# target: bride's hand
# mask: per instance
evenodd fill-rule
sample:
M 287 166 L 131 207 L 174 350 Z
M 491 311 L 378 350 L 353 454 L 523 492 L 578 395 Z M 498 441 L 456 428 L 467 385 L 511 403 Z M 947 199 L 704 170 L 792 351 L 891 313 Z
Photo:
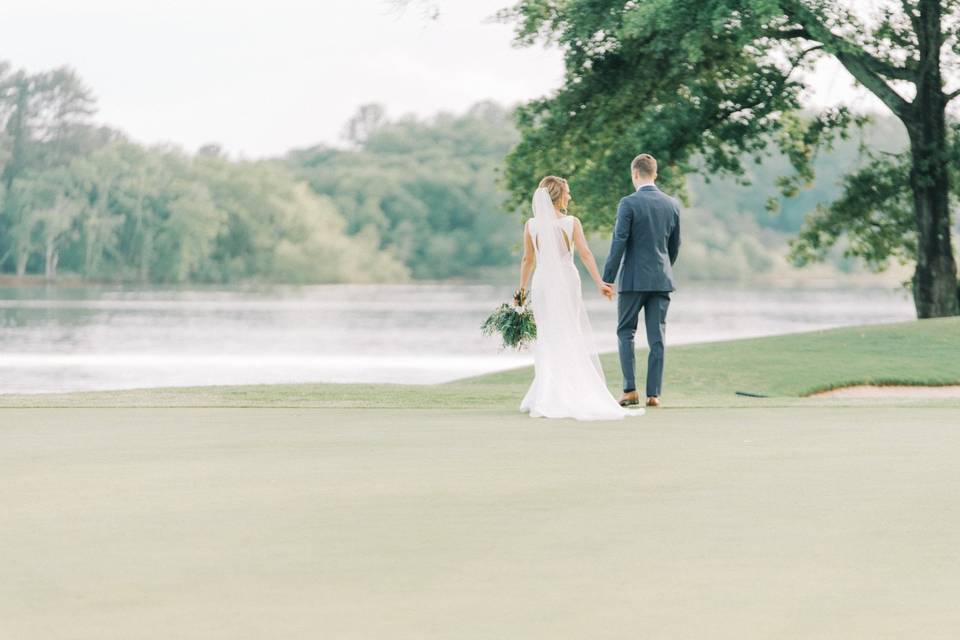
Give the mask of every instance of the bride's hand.
M 607 283 L 602 282 L 597 285 L 599 291 L 602 296 L 612 301 L 614 297 L 614 291 L 613 286 Z

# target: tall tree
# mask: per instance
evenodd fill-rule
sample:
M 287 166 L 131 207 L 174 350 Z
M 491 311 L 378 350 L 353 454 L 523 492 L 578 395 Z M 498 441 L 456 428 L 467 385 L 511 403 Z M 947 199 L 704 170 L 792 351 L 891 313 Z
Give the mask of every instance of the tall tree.
M 31 75 L 22 70 L 10 74 L 8 65 L 0 64 L 0 116 L 3 120 L 5 145 L 11 147 L 1 173 L 5 188 L 9 189 L 16 178 L 30 168 L 62 165 L 73 156 L 90 148 L 82 143 L 93 139 L 89 132 L 89 119 L 95 112 L 95 101 L 91 92 L 71 69 L 65 67 Z
M 894 187 L 909 192 L 916 266 L 912 285 L 918 317 L 958 315 L 960 303 L 950 224 L 951 160 L 957 140 L 948 134 L 947 106 L 960 92 L 947 86 L 947 75 L 960 54 L 960 3 L 955 0 L 879 0 L 875 14 L 860 15 L 849 1 L 821 0 L 523 0 L 500 15 L 517 23 L 519 43 L 547 40 L 563 48 L 566 68 L 565 85 L 551 97 L 525 105 L 517 116 L 523 139 L 508 159 L 507 182 L 518 199 L 527 197 L 530 185 L 541 173 L 556 172 L 570 176 L 575 195 L 597 212 L 617 193 L 629 188 L 628 162 L 640 149 L 652 152 L 663 160 L 665 179 L 679 185 L 681 175 L 694 170 L 692 158 L 702 158 L 703 172 L 742 174 L 744 157 L 763 158 L 772 142 L 790 158 L 795 173 L 778 182 L 788 196 L 813 179 L 812 160 L 818 147 L 827 146 L 861 120 L 841 106 L 803 118 L 800 94 L 809 88 L 797 70 L 808 69 L 819 57 L 832 56 L 903 123 L 910 141 L 901 182 Z M 866 214 L 902 219 L 902 209 L 877 200 Z M 878 176 L 897 179 L 892 170 L 898 159 L 874 159 L 873 168 Z M 835 220 L 834 233 L 856 232 L 857 219 Z M 595 213 L 583 217 L 594 228 L 610 223 Z M 833 238 L 813 235 L 828 244 Z
M 377 129 L 383 125 L 385 118 L 385 111 L 382 105 L 374 104 L 363 104 L 346 124 L 343 133 L 344 138 L 355 145 L 362 145 Z
M 32 172 L 26 178 L 18 179 L 14 184 L 13 191 L 21 205 L 15 210 L 16 216 L 13 236 L 17 257 L 17 275 L 23 277 L 28 257 L 36 249 L 42 254 L 44 276 L 49 280 L 56 278 L 62 246 L 70 239 L 73 226 L 81 211 L 81 206 L 68 171 L 61 167 L 44 171 Z
M 90 142 L 91 138 L 87 133 L 90 128 L 89 119 L 96 113 L 96 107 L 92 92 L 72 69 L 63 67 L 37 74 L 34 78 L 39 103 L 38 108 L 39 116 L 35 125 L 38 140 L 43 146 L 46 165 L 61 165 L 80 153 L 90 150 L 86 143 Z
M 4 129 L 6 144 L 9 148 L 2 172 L 2 180 L 5 190 L 9 194 L 14 180 L 29 168 L 31 144 L 31 125 L 37 110 L 33 98 L 36 92 L 35 81 L 22 70 L 5 78 L 0 90 L 0 98 L 3 104 L 5 120 Z
M 0 265 L 13 254 L 17 275 L 24 275 L 32 251 L 36 248 L 37 206 L 41 207 L 45 221 L 42 225 L 46 238 L 41 244 L 48 255 L 44 260 L 46 274 L 55 273 L 59 252 L 56 247 L 65 231 L 72 224 L 74 208 L 62 200 L 57 207 L 53 203 L 39 204 L 37 190 L 44 180 L 38 178 L 48 170 L 66 166 L 71 158 L 106 142 L 113 134 L 108 129 L 89 126 L 89 118 L 94 112 L 94 100 L 90 91 L 72 70 L 65 68 L 34 74 L 21 70 L 12 73 L 8 64 L 0 62 L 0 161 L 2 165 L 0 172 L 0 250 Z M 65 220 L 54 220 L 59 215 L 66 216 Z M 62 229 L 50 236 L 50 229 Z

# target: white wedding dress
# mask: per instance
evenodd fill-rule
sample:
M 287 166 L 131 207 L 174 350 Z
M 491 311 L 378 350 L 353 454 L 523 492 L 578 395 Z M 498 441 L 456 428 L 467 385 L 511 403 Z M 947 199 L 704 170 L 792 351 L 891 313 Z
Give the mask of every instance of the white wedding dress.
M 537 337 L 533 347 L 535 367 L 534 379 L 521 404 L 521 411 L 528 412 L 531 417 L 570 418 L 581 420 L 610 420 L 621 419 L 628 415 L 643 415 L 643 409 L 626 409 L 620 406 L 608 390 L 593 340 L 592 330 L 582 297 L 580 276 L 574 263 L 573 218 L 568 216 L 558 217 L 546 189 L 537 189 L 533 201 L 534 217 L 527 221 L 527 229 L 536 249 L 536 265 L 531 284 L 530 300 L 537 328 Z

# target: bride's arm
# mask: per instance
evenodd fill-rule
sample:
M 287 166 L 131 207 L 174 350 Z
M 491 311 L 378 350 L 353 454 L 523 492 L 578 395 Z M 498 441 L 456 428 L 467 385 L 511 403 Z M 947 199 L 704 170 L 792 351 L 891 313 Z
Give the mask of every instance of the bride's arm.
M 520 281 L 519 290 L 525 290 L 533 270 L 535 263 L 535 249 L 528 228 L 528 224 L 524 224 L 523 243 L 524 248 L 521 260 Z
M 587 242 L 583 231 L 581 222 L 578 218 L 574 218 L 573 229 L 573 240 L 581 261 L 589 273 L 601 294 L 608 297 L 612 296 L 612 288 L 608 284 L 604 283 L 598 269 L 595 258 Z

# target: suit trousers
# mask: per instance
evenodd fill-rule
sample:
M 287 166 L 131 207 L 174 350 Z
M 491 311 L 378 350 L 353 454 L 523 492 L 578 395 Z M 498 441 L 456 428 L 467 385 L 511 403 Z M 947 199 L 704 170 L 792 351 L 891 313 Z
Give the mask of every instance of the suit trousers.
M 634 340 L 638 324 L 640 310 L 644 312 L 646 334 L 649 351 L 647 367 L 646 392 L 647 397 L 660 397 L 664 364 L 666 317 L 670 302 L 670 293 L 666 291 L 621 291 L 618 300 L 618 326 L 617 330 L 620 362 L 623 376 L 623 391 L 631 391 L 636 390 Z

